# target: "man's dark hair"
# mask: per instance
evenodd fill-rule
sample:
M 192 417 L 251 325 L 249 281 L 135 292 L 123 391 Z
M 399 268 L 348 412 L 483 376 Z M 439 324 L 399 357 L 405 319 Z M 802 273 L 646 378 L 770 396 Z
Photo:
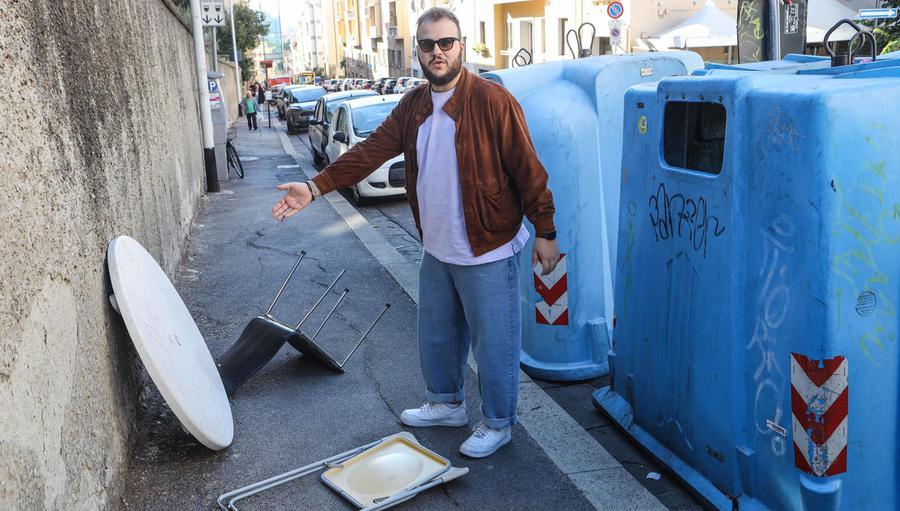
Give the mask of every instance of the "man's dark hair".
M 451 20 L 457 27 L 460 39 L 462 38 L 460 24 L 458 19 L 452 11 L 443 7 L 432 7 L 425 11 L 417 20 L 417 31 L 422 22 L 435 22 L 445 18 Z

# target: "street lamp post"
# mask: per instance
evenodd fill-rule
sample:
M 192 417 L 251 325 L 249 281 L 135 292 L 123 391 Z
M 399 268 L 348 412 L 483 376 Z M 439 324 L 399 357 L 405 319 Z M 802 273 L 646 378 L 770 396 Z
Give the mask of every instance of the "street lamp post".
M 234 20 L 234 3 L 233 1 L 230 11 L 231 32 L 233 52 L 233 59 L 235 66 L 235 71 L 236 87 L 239 103 L 242 96 L 241 77 L 241 69 L 239 64 L 236 43 L 236 28 Z
M 191 17 L 198 91 L 205 166 L 207 185 L 207 192 L 220 192 L 216 163 L 212 122 L 209 98 L 209 87 L 207 79 L 207 69 L 205 45 L 203 35 L 203 27 L 201 17 L 200 0 L 191 0 L 190 4 L 191 10 Z

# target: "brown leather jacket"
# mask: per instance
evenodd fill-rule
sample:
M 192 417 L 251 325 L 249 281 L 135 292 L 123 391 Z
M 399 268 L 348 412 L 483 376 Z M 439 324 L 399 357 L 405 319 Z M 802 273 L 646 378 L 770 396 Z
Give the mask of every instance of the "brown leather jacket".
M 463 68 L 455 92 L 443 109 L 456 122 L 456 148 L 464 214 L 468 239 L 475 256 L 482 255 L 512 240 L 519 228 L 524 214 L 539 233 L 555 231 L 553 219 L 554 209 L 552 195 L 547 186 L 547 173 L 538 159 L 529 135 L 521 107 L 508 91 L 501 86 L 477 76 Z M 427 84 L 408 91 L 386 120 L 366 140 L 356 145 L 316 176 L 313 181 L 323 194 L 358 183 L 391 158 L 403 152 L 406 168 L 407 196 L 417 227 L 421 233 L 416 185 L 418 174 L 416 145 L 418 128 L 432 113 L 430 88 Z

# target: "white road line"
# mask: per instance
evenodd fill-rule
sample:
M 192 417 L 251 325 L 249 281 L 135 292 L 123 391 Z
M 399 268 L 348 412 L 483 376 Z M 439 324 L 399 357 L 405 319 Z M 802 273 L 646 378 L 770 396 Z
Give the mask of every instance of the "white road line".
M 631 511 L 660 510 L 666 509 L 648 490 L 637 481 L 586 431 L 563 409 L 520 369 L 520 398 L 517 409 L 519 422 L 547 455 L 570 479 L 596 509 Z M 418 268 L 398 251 L 347 201 L 338 193 L 329 193 L 325 198 L 370 252 L 385 268 L 411 299 L 418 305 Z M 284 151 L 293 157 L 310 179 L 317 175 L 303 161 L 292 145 L 286 133 L 279 132 Z M 468 362 L 473 371 L 478 371 L 471 354 Z

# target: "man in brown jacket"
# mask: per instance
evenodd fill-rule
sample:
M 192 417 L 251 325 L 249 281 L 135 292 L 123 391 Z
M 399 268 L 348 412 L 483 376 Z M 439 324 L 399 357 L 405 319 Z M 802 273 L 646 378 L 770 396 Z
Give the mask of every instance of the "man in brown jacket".
M 375 132 L 341 156 L 310 182 L 281 184 L 278 188 L 287 192 L 273 207 L 272 216 L 281 221 L 306 207 L 317 196 L 358 183 L 389 159 L 404 153 L 408 200 L 423 242 L 418 325 L 420 360 L 426 387 L 426 404 L 401 413 L 401 421 L 408 426 L 465 426 L 468 422 L 464 396 L 467 353 L 471 344 L 478 367 L 482 420 L 459 449 L 465 455 L 479 458 L 488 456 L 510 441 L 518 396 L 518 369 L 521 340 L 521 308 L 519 291 L 520 253 L 531 235 L 522 222 L 524 214 L 536 229 L 531 265 L 541 264 L 544 275 L 552 271 L 558 262 L 552 194 L 547 187 L 547 174 L 536 155 L 520 106 L 504 88 L 470 73 L 462 65 L 463 46 L 458 19 L 446 8 L 432 8 L 419 17 L 417 33 L 418 58 L 429 84 L 409 91 Z

